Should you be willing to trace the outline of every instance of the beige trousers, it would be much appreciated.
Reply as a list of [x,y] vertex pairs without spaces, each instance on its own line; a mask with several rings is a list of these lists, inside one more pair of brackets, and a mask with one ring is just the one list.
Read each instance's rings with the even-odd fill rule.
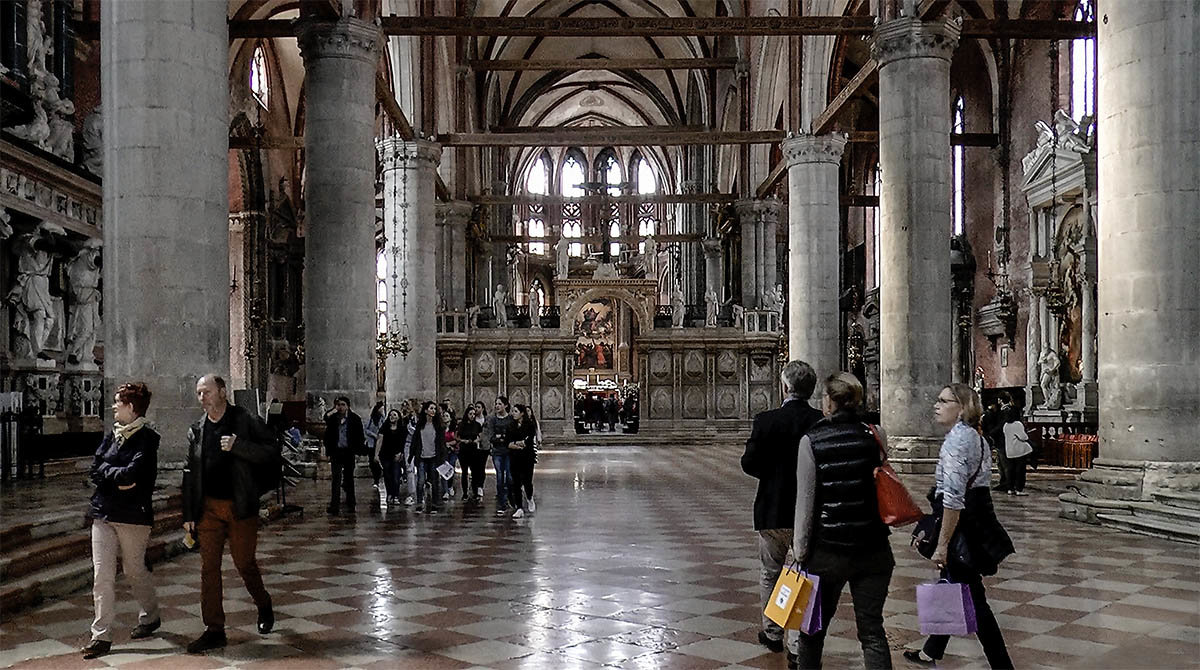
[[91,629],[92,640],[112,641],[112,625],[116,610],[115,588],[118,554],[125,574],[130,583],[132,593],[140,608],[138,622],[145,624],[159,619],[159,608],[152,575],[145,563],[145,555],[151,531],[151,526],[108,522],[97,518],[93,522],[91,531],[94,578],[93,592],[95,616]]

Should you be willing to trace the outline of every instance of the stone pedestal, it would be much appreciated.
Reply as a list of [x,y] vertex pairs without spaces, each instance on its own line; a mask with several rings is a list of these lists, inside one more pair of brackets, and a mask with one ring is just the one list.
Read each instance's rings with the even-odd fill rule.
[[767,304],[766,296],[774,289],[776,281],[776,239],[780,202],[776,200],[749,199],[735,202],[734,206],[741,226],[742,250],[742,306],[747,309],[765,308]]
[[725,298],[724,293],[722,265],[722,245],[720,239],[714,238],[704,238],[702,244],[705,266],[705,292],[713,291],[723,303]]
[[789,317],[788,352],[790,358],[807,361],[822,379],[840,370],[839,331],[840,320],[839,303],[839,165],[847,139],[844,134],[814,135],[805,134],[783,141],[783,150],[788,169],[788,249],[788,313]]
[[383,37],[377,25],[347,17],[336,22],[308,21],[298,25],[298,41],[305,66],[306,233],[305,242],[304,302],[307,398],[310,409],[318,405],[316,398],[323,397],[330,408],[336,396],[346,395],[357,412],[369,409],[374,398],[375,378],[376,291],[374,178],[375,71]]
[[1096,499],[1147,499],[1171,492],[1200,490],[1200,300],[1200,276],[1195,269],[1195,257],[1200,251],[1200,232],[1195,215],[1200,209],[1200,163],[1200,122],[1195,110],[1200,108],[1200,49],[1194,36],[1200,32],[1200,14],[1195,3],[1106,3],[1104,21],[1098,22],[1099,196],[1098,357],[1100,457],[1080,479],[1091,499],[1063,499],[1063,514],[1095,520]]
[[435,174],[442,153],[439,145],[421,140],[407,141],[394,137],[379,142],[378,146],[383,166],[384,194],[384,228],[387,241],[385,252],[388,262],[387,290],[388,294],[389,326],[408,336],[411,349],[407,356],[393,355],[387,360],[386,381],[388,404],[397,404],[406,398],[437,399],[436,287],[438,275],[438,231],[435,222]]
[[183,460],[186,450],[186,427],[201,414],[194,396],[196,379],[207,372],[226,374],[229,365],[228,164],[228,33],[225,4],[199,0],[166,3],[112,2],[101,5],[101,69],[104,116],[104,320],[106,405],[120,382],[146,381],[154,396],[149,415],[163,435],[159,463]]
[[900,18],[877,25],[872,47],[873,57],[880,63],[879,162],[883,178],[880,200],[881,227],[880,254],[880,342],[882,419],[894,448],[916,459],[935,457],[942,432],[931,422],[932,404],[937,392],[951,379],[951,280],[948,250],[951,233],[951,175],[949,79],[950,61],[958,40],[958,29],[951,23],[925,23],[912,18]]

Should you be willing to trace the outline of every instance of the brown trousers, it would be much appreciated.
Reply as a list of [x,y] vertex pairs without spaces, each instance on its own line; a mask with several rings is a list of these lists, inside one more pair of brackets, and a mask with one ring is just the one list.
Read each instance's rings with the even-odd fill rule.
[[240,520],[235,518],[230,500],[221,500],[205,497],[202,517],[197,526],[197,531],[202,563],[201,587],[203,624],[210,630],[224,630],[225,614],[223,606],[222,564],[225,543],[228,538],[234,564],[255,604],[260,610],[271,609],[271,599],[265,588],[255,557],[258,525],[258,516]]

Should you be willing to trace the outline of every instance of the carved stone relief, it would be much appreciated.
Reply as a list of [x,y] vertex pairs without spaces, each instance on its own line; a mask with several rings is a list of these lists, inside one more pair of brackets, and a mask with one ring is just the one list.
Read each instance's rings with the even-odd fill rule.
[[727,351],[722,351],[717,358],[717,371],[719,375],[726,378],[730,378],[735,376],[737,372],[737,358],[734,353]]
[[522,351],[516,351],[509,354],[509,373],[511,378],[518,381],[524,381],[529,375],[529,370],[530,360],[528,352]]
[[698,387],[688,387],[684,393],[683,412],[685,418],[704,418],[706,414],[705,407],[705,389]]
[[651,418],[657,418],[668,419],[672,417],[672,399],[670,389],[662,387],[657,387],[652,390],[651,395]]
[[563,367],[564,357],[562,353],[557,351],[549,351],[544,354],[543,359],[543,367],[544,375],[547,379],[554,380],[560,379],[563,375]]
[[737,416],[737,399],[739,391],[738,387],[721,387],[717,393],[717,413],[719,418],[733,418]]
[[686,376],[690,378],[698,379],[702,379],[704,375],[705,360],[702,352],[693,350],[685,354],[683,369]]
[[670,353],[665,351],[654,351],[650,357],[650,373],[654,378],[662,380],[669,378],[671,370],[671,360]]
[[482,379],[489,379],[496,374],[496,360],[495,355],[491,352],[484,352],[479,355],[476,370],[478,377]]
[[543,391],[542,396],[542,417],[538,418],[562,418],[564,414],[563,392],[557,388],[550,388]]

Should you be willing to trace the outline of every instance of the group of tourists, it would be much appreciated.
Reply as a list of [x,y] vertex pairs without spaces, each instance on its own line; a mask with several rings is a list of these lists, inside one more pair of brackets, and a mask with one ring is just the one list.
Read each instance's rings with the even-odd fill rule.
[[[844,371],[825,378],[819,409],[808,404],[817,386],[817,376],[809,364],[793,360],[783,368],[781,376],[787,397],[782,407],[757,416],[741,462],[744,471],[759,480],[754,507],[754,525],[760,536],[761,586],[764,609],[783,570],[790,566],[819,577],[820,624],[815,632],[786,631],[764,614],[758,642],[775,652],[787,650],[788,668],[819,668],[826,633],[845,585],[849,584],[866,669],[892,668],[883,611],[895,562],[889,541],[890,527],[881,519],[875,472],[886,462],[887,437],[865,412],[863,388],[857,377]],[[978,394],[968,386],[956,383],[942,387],[933,405],[932,420],[946,431],[929,496],[933,511],[917,525],[933,529],[919,546],[948,582],[967,585],[977,621],[977,634],[991,668],[1013,668],[1002,634],[986,598],[981,577],[995,573],[1001,559],[1013,551],[1011,542],[995,517],[990,496],[992,451],[981,430],[982,410]],[[918,665],[932,665],[943,657],[949,636],[930,635],[921,649],[904,651],[904,658]]]
[[[459,420],[445,403],[407,401],[385,413],[383,402],[376,405],[366,424],[351,410],[349,398],[339,397],[325,419],[324,445],[331,465],[332,493],[329,511],[338,514],[343,492],[347,511],[354,511],[354,457],[367,453],[376,488],[383,479],[389,506],[399,505],[402,487],[408,487],[404,504],[434,515],[458,488],[464,501],[482,504],[488,455],[495,471],[497,514],[518,519],[535,512],[533,473],[542,436],[530,408],[498,396],[490,417],[482,401],[471,405]],[[225,380],[210,374],[197,381],[196,398],[204,415],[188,429],[188,453],[181,483],[185,544],[198,547],[201,558],[201,616],[206,630],[186,647],[189,653],[201,653],[227,645],[221,565],[226,542],[236,568],[257,608],[257,631],[270,634],[275,623],[273,607],[256,560],[260,496],[279,481],[281,461],[280,438],[267,424],[245,409],[229,403]],[[120,562],[140,610],[130,639],[149,638],[162,624],[153,577],[144,560],[154,522],[152,505],[161,436],[145,418],[152,395],[146,383],[134,382],[118,386],[112,407],[114,426],[97,447],[89,473],[95,487],[87,513],[91,521],[95,614],[89,643],[80,650],[86,659],[94,659],[112,651],[117,566]],[[456,487],[455,463],[463,469]]]
[[541,439],[540,428],[530,408],[522,404],[511,405],[504,395],[495,399],[491,416],[482,400],[468,406],[460,419],[448,402],[405,400],[397,408],[386,409],[385,403],[378,401],[365,423],[351,410],[349,398],[339,397],[325,418],[324,447],[332,468],[329,514],[341,514],[343,493],[347,512],[354,512],[355,504],[353,473],[357,456],[368,456],[376,492],[383,481],[386,506],[390,508],[404,506],[429,514],[438,514],[444,504],[460,493],[462,502],[478,505],[483,503],[489,456],[494,470],[496,514],[518,519],[535,512],[533,474]]

